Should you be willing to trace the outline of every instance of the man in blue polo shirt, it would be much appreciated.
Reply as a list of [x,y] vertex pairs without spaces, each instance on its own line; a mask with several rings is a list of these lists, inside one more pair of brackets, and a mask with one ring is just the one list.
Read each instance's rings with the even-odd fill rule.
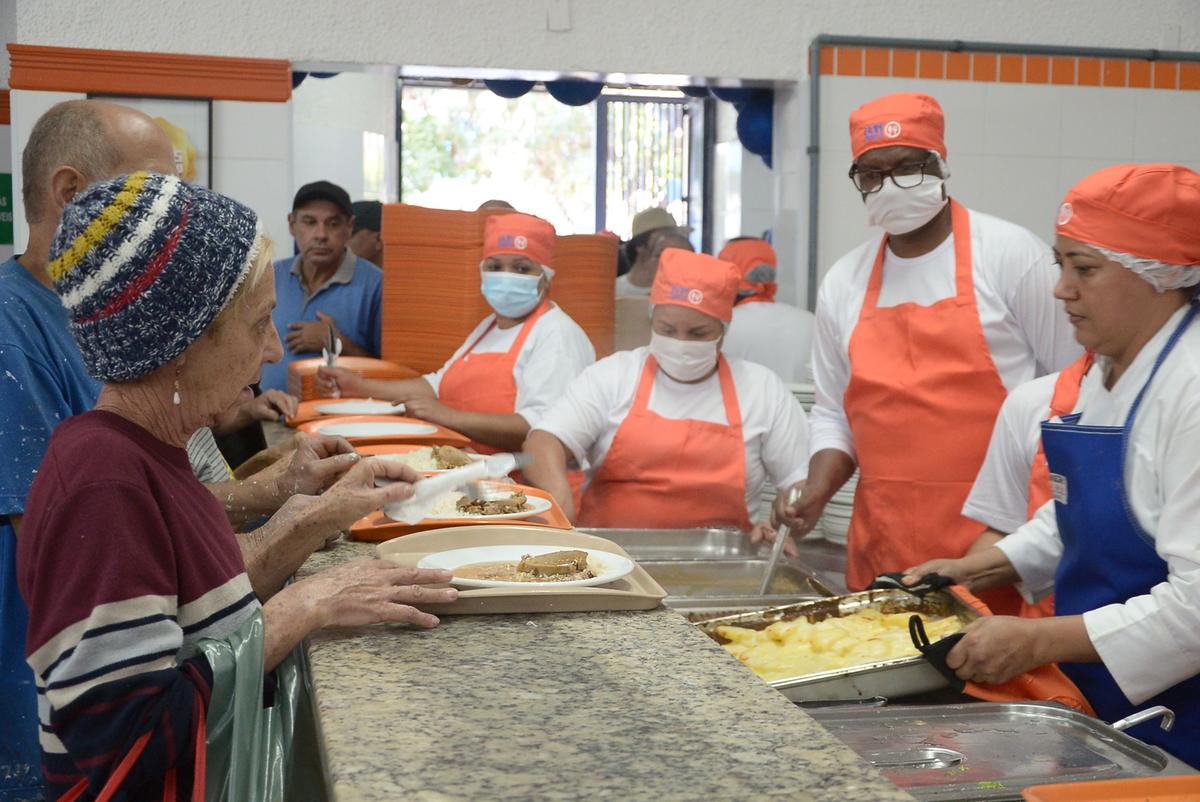
[[380,352],[382,270],[369,262],[355,256],[348,246],[354,221],[351,200],[343,188],[326,181],[319,181],[302,186],[294,198],[293,209],[288,218],[290,231],[298,246],[299,255],[275,262],[277,305],[273,314],[274,323],[286,347],[285,356],[279,363],[264,365],[261,383],[263,389],[287,390],[287,365],[294,360],[320,356],[331,326],[342,341],[342,355],[378,357]]

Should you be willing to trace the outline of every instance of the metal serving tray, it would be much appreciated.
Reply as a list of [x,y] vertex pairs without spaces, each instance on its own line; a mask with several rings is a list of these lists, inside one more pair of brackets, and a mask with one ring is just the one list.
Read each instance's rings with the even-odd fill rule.
[[767,597],[758,597],[758,587],[770,554],[770,544],[751,544],[745,534],[735,529],[711,528],[706,529],[586,529],[582,530],[617,543],[646,569],[668,592],[667,605],[679,609],[688,609],[713,597],[753,597],[757,601],[737,604],[721,609],[759,609],[817,595],[804,579],[809,570],[835,592],[845,592],[845,548],[816,539],[799,541],[800,557],[781,561]]
[[914,798],[928,802],[958,802],[968,800],[1020,800],[1022,788],[1040,784],[1194,773],[1186,764],[1096,719],[1054,703],[975,703],[955,705],[812,709],[807,713]]
[[[902,589],[868,591],[827,598],[808,600],[779,607],[725,615],[713,613],[692,613],[689,617],[699,628],[719,643],[726,642],[716,632],[717,626],[734,625],[762,630],[774,622],[805,618],[814,622],[871,608],[889,613],[910,612],[938,616],[956,615],[965,625],[978,617],[978,611],[945,590],[931,593],[920,599]],[[940,690],[949,686],[948,681],[921,656],[915,655],[832,671],[816,673],[773,681],[768,683],[793,701],[826,701],[878,697],[893,699]]]

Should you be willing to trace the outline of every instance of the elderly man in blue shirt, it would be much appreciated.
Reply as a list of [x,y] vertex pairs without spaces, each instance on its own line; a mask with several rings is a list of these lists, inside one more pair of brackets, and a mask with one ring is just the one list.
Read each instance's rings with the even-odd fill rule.
[[382,271],[372,263],[356,256],[349,246],[355,216],[349,196],[342,187],[327,181],[319,181],[301,186],[294,199],[292,212],[288,216],[289,228],[299,250],[298,255],[275,262],[277,305],[273,314],[274,323],[286,347],[284,358],[279,363],[264,365],[261,384],[263,389],[287,390],[287,366],[291,361],[319,356],[331,329],[342,342],[342,355],[376,357],[380,355]]

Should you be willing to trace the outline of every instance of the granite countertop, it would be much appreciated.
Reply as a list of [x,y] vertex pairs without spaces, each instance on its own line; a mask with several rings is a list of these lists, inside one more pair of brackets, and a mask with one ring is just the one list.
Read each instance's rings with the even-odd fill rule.
[[[674,612],[663,607],[651,612],[531,615],[447,616],[434,631],[413,631],[397,626],[317,632],[306,645],[331,797],[337,800],[501,800],[574,799],[733,800],[784,798],[798,802],[813,800],[911,800],[807,716]],[[302,574],[374,552],[370,544],[344,543],[312,556]]]

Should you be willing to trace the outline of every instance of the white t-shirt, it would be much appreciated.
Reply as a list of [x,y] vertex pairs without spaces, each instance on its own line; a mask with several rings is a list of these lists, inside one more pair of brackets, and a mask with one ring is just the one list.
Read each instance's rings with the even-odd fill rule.
[[[594,348],[583,329],[557,306],[552,306],[534,325],[517,358],[514,370],[517,392],[515,413],[520,415],[532,426],[536,425],[549,406],[561,396],[567,385],[587,367],[595,362]],[[423,376],[436,393],[447,370],[484,331],[491,327],[471,353],[508,352],[523,328],[523,323],[503,330],[492,326],[496,316],[488,315],[470,334],[450,359],[436,372]]]
[[[985,340],[1004,386],[1010,390],[1035,377],[1064,368],[1082,354],[1061,303],[1052,297],[1057,274],[1050,247],[1024,228],[985,214],[970,211],[975,294]],[[871,271],[882,238],[874,238],[838,260],[825,279],[819,291],[813,361],[816,401],[812,414],[812,453],[832,447],[856,456],[855,445],[842,403],[850,378],[849,343],[859,317]],[[954,236],[949,237],[929,254],[911,259],[897,257],[889,250],[885,256],[879,307],[889,307],[907,303],[928,305],[955,295]]]
[[984,461],[962,510],[963,515],[1004,533],[1012,533],[1028,520],[1028,488],[1031,470],[1041,439],[1040,423],[1048,418],[1050,406],[1059,372],[1040,377],[1015,388],[1005,400],[998,415]]
[[628,278],[628,273],[617,277],[615,283],[615,297],[649,297],[651,290],[651,286],[642,287],[631,283]]
[[[769,480],[776,489],[783,489],[806,477],[808,425],[804,411],[779,378],[767,368],[735,358],[728,359],[742,418],[746,471],[745,501],[751,521],[759,515],[761,489]],[[564,443],[578,465],[586,466],[588,483],[602,465],[618,429],[630,411],[649,351],[646,347],[617,352],[588,368],[568,387],[564,396],[548,411],[535,428],[547,431]],[[680,384],[658,370],[648,404],[649,410],[668,419],[691,419],[728,424],[718,373],[698,384]]]
[[[1200,433],[1200,321],[1193,321],[1149,387],[1134,422],[1124,477],[1133,514],[1152,540],[1156,553],[1168,563],[1170,577],[1146,594],[1083,614],[1089,638],[1129,701],[1135,705],[1200,672]],[[1083,380],[1077,411],[1081,412],[1080,425],[1122,426],[1162,349],[1187,309],[1177,312],[1144,347],[1110,392],[1104,385],[1110,361],[1100,356]],[[1030,601],[1050,594],[1063,547],[1052,500],[1038,510],[1034,518],[998,543],[1024,582],[1020,588]]]
[[726,355],[734,356],[769,367],[786,383],[798,383],[808,381],[815,316],[811,313],[788,304],[775,302],[767,303],[754,302],[735,305],[731,323],[725,337],[723,351]]

